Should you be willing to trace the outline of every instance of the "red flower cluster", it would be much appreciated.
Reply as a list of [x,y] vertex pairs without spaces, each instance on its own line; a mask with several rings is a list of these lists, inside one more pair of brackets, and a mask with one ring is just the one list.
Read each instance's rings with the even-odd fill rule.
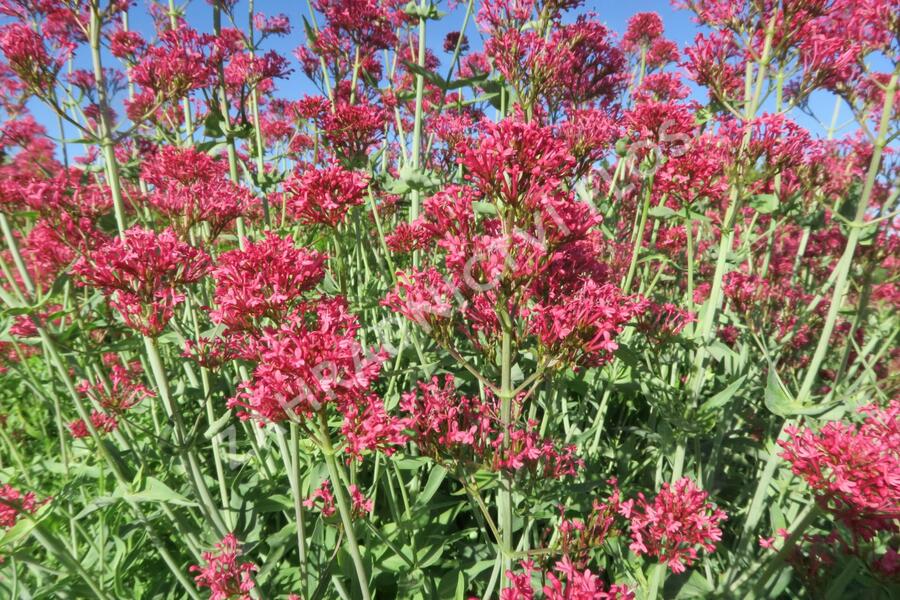
[[616,286],[609,284],[601,285],[589,280],[580,289],[562,303],[541,303],[533,308],[529,318],[532,331],[536,336],[547,354],[567,364],[582,364],[588,366],[599,366],[609,361],[618,346],[614,339],[632,318],[646,310],[648,303],[643,299],[625,296]]
[[146,200],[184,237],[198,223],[205,222],[209,224],[211,239],[215,237],[237,218],[247,213],[254,201],[250,191],[227,180],[224,166],[208,154],[191,148],[180,148],[165,146],[143,162],[142,175],[145,181],[155,187]]
[[[542,588],[542,599],[547,600],[633,600],[636,596],[627,586],[614,584],[607,587],[601,577],[588,569],[578,570],[567,557],[563,557],[560,561],[556,562],[552,570],[541,573],[541,577],[547,582]],[[539,572],[531,561],[521,561],[522,573],[508,572],[511,587],[502,590],[500,596],[501,600],[531,600],[535,599],[532,578]]]
[[127,325],[147,336],[158,336],[174,314],[174,308],[184,300],[181,288],[201,279],[209,271],[210,259],[205,253],[179,240],[170,228],[159,234],[136,226],[126,231],[123,238],[115,238],[79,260],[73,267],[73,272],[79,276],[80,285],[90,285],[102,291],[110,303],[121,315]]
[[340,407],[353,405],[366,394],[370,385],[378,375],[384,356],[366,352],[355,338],[359,325],[356,317],[347,312],[346,302],[341,298],[323,300],[313,305],[301,306],[279,327],[263,331],[256,342],[257,364],[251,381],[240,384],[240,392],[229,401],[229,406],[242,408],[241,418],[258,418],[268,422],[278,422],[299,417],[308,418],[331,403]]
[[[118,420],[113,416],[97,410],[93,410],[90,416],[91,425],[99,436],[112,432],[118,428]],[[88,426],[83,419],[79,419],[66,424],[69,431],[73,438],[80,439],[90,437],[90,431]]]
[[280,325],[302,300],[304,294],[312,290],[323,279],[325,256],[317,252],[296,247],[290,238],[282,238],[271,232],[267,232],[265,238],[257,242],[247,242],[244,248],[231,250],[220,255],[212,274],[216,280],[215,299],[216,308],[210,311],[210,317],[216,322],[226,325],[229,329],[238,331],[251,330],[269,324]]
[[24,513],[33,513],[36,509],[38,505],[34,492],[23,492],[5,483],[0,489],[0,527],[5,528],[11,528],[16,524],[20,516]]
[[506,471],[517,474],[551,478],[576,475],[577,468],[584,464],[576,455],[574,446],[559,447],[552,441],[541,437],[534,422],[528,422],[525,428],[514,424],[505,429],[500,422],[498,402],[459,395],[456,390],[453,377],[447,375],[442,384],[436,376],[429,382],[419,382],[417,390],[404,393],[399,407],[407,416],[407,427],[413,431],[412,438],[421,453],[442,462],[456,465],[465,469],[476,469],[483,466],[495,471]]
[[791,427],[786,430],[789,439],[778,441],[784,450],[781,456],[791,463],[792,471],[803,478],[812,489],[820,506],[833,514],[856,534],[869,541],[879,531],[896,533],[898,529],[897,521],[900,515],[900,402],[894,399],[886,409],[870,404],[859,409],[865,417],[860,425],[837,421],[827,422],[818,432],[808,427]]
[[707,501],[708,493],[700,490],[690,478],[682,478],[671,485],[666,483],[651,503],[639,492],[637,501],[629,500],[622,503],[620,513],[631,521],[630,527],[632,540],[630,549],[637,554],[646,554],[657,557],[675,573],[681,573],[696,560],[699,547],[709,552],[715,551],[716,543],[721,540],[722,532],[718,525],[727,518],[725,513]]
[[[145,398],[154,397],[154,393],[136,379],[141,370],[140,363],[136,362],[126,367],[121,364],[114,353],[103,356],[103,362],[109,367],[108,382],[97,379],[94,383],[84,380],[78,386],[78,391],[86,396],[97,409],[91,412],[91,423],[100,435],[108,433],[118,428],[118,418],[126,411],[134,407]],[[84,438],[89,436],[89,431],[86,423],[80,419],[68,424],[70,432],[74,438]]]
[[335,163],[323,169],[312,167],[298,172],[285,183],[284,198],[289,211],[299,222],[308,225],[326,225],[334,228],[343,221],[350,207],[362,203],[368,184],[368,177],[360,172],[346,170]]
[[195,580],[198,587],[210,589],[210,600],[251,600],[250,592],[256,587],[251,574],[259,570],[258,566],[251,562],[239,562],[242,553],[237,539],[233,533],[228,533],[221,541],[216,544],[216,552],[203,552],[202,557],[205,565],[191,565],[190,571],[196,573]]

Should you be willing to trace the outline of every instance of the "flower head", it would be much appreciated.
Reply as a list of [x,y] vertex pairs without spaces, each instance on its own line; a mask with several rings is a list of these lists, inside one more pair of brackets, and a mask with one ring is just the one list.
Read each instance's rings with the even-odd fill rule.
[[630,500],[622,503],[620,513],[631,521],[630,525],[632,541],[630,547],[633,552],[657,557],[675,573],[681,573],[697,559],[698,547],[710,552],[715,551],[716,543],[721,540],[722,532],[717,525],[728,517],[707,500],[707,492],[700,490],[690,478],[683,478],[672,484],[665,483],[652,503],[646,499],[643,494],[639,494],[637,502]]
[[200,280],[210,268],[210,259],[205,253],[179,240],[171,229],[158,233],[137,226],[126,231],[123,238],[114,238],[79,260],[72,269],[82,285],[90,285],[98,288],[121,315],[128,326],[150,337],[159,335],[174,314],[174,308],[185,299],[180,288]]
[[285,183],[285,201],[290,212],[300,222],[307,225],[319,224],[334,227],[343,221],[350,207],[362,203],[368,184],[368,177],[360,172],[347,170],[335,163],[325,168],[308,168],[296,174]]
[[14,526],[22,514],[33,513],[37,507],[36,495],[32,492],[28,492],[24,493],[8,484],[5,484],[0,487],[0,527],[5,528],[10,528]]
[[900,516],[900,407],[900,401],[894,400],[885,409],[874,405],[865,406],[859,410],[865,416],[861,424],[856,424],[833,421],[827,423],[817,431],[809,427],[798,428],[792,427],[787,430],[788,439],[779,441],[784,453],[780,455],[791,463],[792,471],[803,478],[814,492],[817,502],[865,539],[869,539],[878,531],[897,532],[897,520]]
[[237,539],[233,533],[228,533],[221,541],[216,544],[216,552],[203,552],[202,557],[205,564],[190,566],[190,572],[198,573],[194,579],[199,588],[209,588],[210,594],[210,600],[251,600],[250,591],[256,586],[252,578],[252,573],[259,570],[257,565],[251,562],[239,562],[242,553]]
[[266,237],[258,242],[248,242],[243,249],[237,249],[222,253],[212,273],[216,281],[215,298],[216,308],[210,312],[211,318],[216,322],[238,330],[255,328],[261,325],[263,318],[277,325],[283,321],[295,306],[303,300],[303,295],[313,289],[323,279],[325,255],[296,247],[289,237],[282,238],[271,232],[267,232]]

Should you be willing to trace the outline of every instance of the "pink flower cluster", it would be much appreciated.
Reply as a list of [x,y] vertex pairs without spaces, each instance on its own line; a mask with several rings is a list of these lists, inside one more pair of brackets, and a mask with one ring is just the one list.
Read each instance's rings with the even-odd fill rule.
[[898,529],[897,521],[900,515],[900,401],[894,400],[884,409],[873,404],[862,407],[859,412],[864,415],[862,423],[856,424],[837,421],[828,422],[817,431],[809,427],[791,427],[786,430],[789,439],[778,441],[783,449],[782,457],[791,463],[792,471],[804,479],[813,491],[819,504],[852,530],[854,534],[868,540],[880,531],[896,533]]
[[250,330],[267,324],[279,326],[302,299],[304,294],[312,290],[323,279],[325,256],[317,252],[296,247],[290,238],[282,238],[271,232],[267,232],[265,238],[257,242],[247,242],[244,248],[227,251],[220,256],[212,273],[216,281],[216,288],[214,298],[216,306],[210,313],[211,318],[233,330]]
[[[155,397],[154,393],[137,380],[141,365],[136,362],[126,367],[119,362],[117,355],[111,353],[103,356],[103,363],[109,367],[108,382],[97,379],[94,383],[84,380],[78,386],[78,391],[88,398],[97,409],[93,410],[90,418],[94,429],[100,434],[108,433],[118,428],[118,417],[141,402],[144,398]],[[76,438],[84,438],[89,436],[88,426],[81,418],[68,424],[71,435]]]
[[[547,582],[541,589],[543,600],[633,600],[636,595],[625,585],[614,584],[607,587],[599,574],[592,573],[589,569],[579,570],[566,556],[555,563],[552,570],[541,573],[542,578]],[[521,561],[522,573],[508,572],[511,587],[502,590],[500,596],[501,600],[531,600],[535,598],[532,579],[539,572],[531,561]]]
[[444,378],[443,385],[436,376],[429,382],[419,382],[418,389],[404,394],[399,407],[407,416],[407,428],[413,431],[412,438],[421,453],[438,461],[456,465],[465,469],[484,467],[497,471],[506,471],[524,476],[528,474],[538,477],[555,478],[574,475],[583,462],[576,455],[574,446],[558,446],[551,440],[542,438],[537,431],[536,423],[529,422],[524,426],[514,425],[504,428],[499,419],[499,406],[495,400],[483,401],[476,397],[467,397],[457,393],[453,377],[449,375]]
[[0,527],[5,528],[11,528],[16,524],[20,516],[24,513],[33,513],[36,509],[38,505],[34,492],[26,492],[24,493],[8,484],[5,484],[0,487]]
[[[304,506],[309,509],[317,509],[323,517],[332,517],[336,512],[335,498],[332,492],[330,480],[324,480],[319,487],[314,490],[303,502]],[[362,518],[371,513],[373,509],[374,505],[373,501],[365,496],[357,486],[350,484],[349,489],[352,516],[356,518]]]
[[[102,435],[109,433],[118,429],[118,420],[112,415],[97,410],[93,410],[90,416],[91,425],[98,435]],[[78,439],[86,438],[90,437],[90,430],[86,422],[82,419],[78,419],[67,424],[69,431],[73,438]]]
[[629,321],[646,310],[648,303],[644,299],[625,296],[618,287],[610,284],[600,285],[588,279],[578,291],[561,303],[540,304],[533,308],[530,317],[531,329],[548,354],[568,364],[574,363],[589,366],[599,366],[609,361],[618,346],[615,339]]
[[347,170],[336,164],[323,168],[310,167],[298,172],[285,183],[284,197],[289,211],[300,222],[307,225],[324,225],[334,228],[344,220],[350,207],[362,203],[368,184],[368,177],[360,172]]
[[727,518],[725,513],[707,500],[707,492],[700,490],[692,480],[685,477],[672,484],[665,483],[655,499],[651,503],[639,492],[637,501],[629,500],[622,503],[620,513],[630,521],[632,542],[629,548],[636,554],[646,554],[657,557],[675,573],[681,573],[697,559],[699,547],[709,552],[715,551],[716,543],[721,540],[722,532],[718,525]]
[[323,300],[311,306],[300,306],[280,327],[265,330],[256,341],[257,364],[251,380],[241,384],[239,393],[229,401],[229,406],[242,408],[242,418],[259,418],[269,422],[278,422],[299,417],[308,418],[331,403],[340,407],[353,404],[365,395],[380,371],[383,356],[366,352],[355,338],[359,325],[355,316],[347,312],[346,302],[340,298]]
[[203,552],[202,557],[205,564],[201,565],[192,565],[189,570],[197,574],[194,579],[199,588],[208,588],[210,592],[210,600],[251,600],[250,592],[256,587],[252,574],[260,569],[253,562],[239,562],[242,553],[237,539],[233,533],[228,533],[221,541],[216,544],[216,552]]
[[224,166],[208,154],[191,148],[180,148],[165,146],[144,161],[142,171],[143,180],[155,187],[146,200],[184,237],[198,223],[205,222],[209,224],[211,239],[215,237],[237,218],[247,213],[254,202],[250,191],[227,179]]
[[158,336],[173,316],[175,307],[184,300],[183,287],[198,281],[208,272],[211,260],[205,253],[179,240],[171,229],[158,233],[137,226],[126,231],[123,238],[114,238],[79,260],[73,267],[73,272],[78,275],[80,284],[93,286],[103,292],[112,307],[118,311],[127,325],[147,336]]

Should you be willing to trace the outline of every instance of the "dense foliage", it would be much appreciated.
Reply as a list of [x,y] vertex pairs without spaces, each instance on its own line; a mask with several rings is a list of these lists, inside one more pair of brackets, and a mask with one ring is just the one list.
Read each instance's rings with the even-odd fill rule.
[[[636,13],[618,35],[578,0],[470,0],[439,7],[427,0],[313,0],[296,15],[262,15],[251,2],[195,0],[188,20],[184,7],[117,0],[0,0],[0,234],[0,591],[8,598],[498,598],[502,599],[887,598],[900,596],[900,402],[898,382],[900,57],[900,4],[895,0],[683,0],[675,5],[693,14],[697,37],[684,47],[668,39],[657,13]],[[795,121],[825,99],[834,106],[830,122],[812,133]],[[318,92],[300,97],[283,82],[297,68]],[[271,48],[304,37],[292,59]]]

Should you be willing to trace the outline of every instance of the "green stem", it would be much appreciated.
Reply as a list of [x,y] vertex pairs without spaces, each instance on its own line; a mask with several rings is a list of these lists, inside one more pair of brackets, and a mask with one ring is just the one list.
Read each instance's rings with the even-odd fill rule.
[[210,494],[200,469],[195,449],[187,443],[186,432],[180,410],[171,397],[168,380],[155,339],[145,336],[144,343],[151,369],[157,388],[158,392],[168,416],[172,421],[174,429],[176,443],[179,448],[179,457],[188,477],[188,482],[197,495],[204,513],[214,526],[221,538],[230,532]]
[[34,297],[35,291],[35,287],[27,269],[21,254],[18,250],[18,246],[5,213],[0,211],[0,227],[3,233],[5,241],[12,255],[13,261],[29,296]]
[[37,524],[32,531],[33,535],[38,541],[44,547],[69,569],[75,572],[90,588],[95,597],[101,600],[105,600],[109,598],[98,583],[94,579],[83,567],[79,561],[73,556],[61,541],[60,541],[41,525]]
[[371,595],[368,586],[368,577],[353,528],[351,509],[348,503],[344,487],[335,458],[335,453],[330,436],[327,419],[323,411],[319,415],[320,426],[319,437],[340,516],[346,537],[349,553],[353,562],[363,600],[371,600]]
[[832,293],[830,306],[815,350],[796,399],[802,403],[809,399],[812,389],[818,379],[819,372],[828,350],[838,315],[849,287],[849,274],[874,186],[881,166],[881,160],[894,107],[894,98],[897,90],[899,69],[893,73],[886,88],[878,135],[873,145],[873,152],[864,186],[844,251],[836,267],[838,275]]
[[[425,65],[426,55],[426,19],[420,15],[418,25],[418,43],[417,64],[421,71],[416,74],[415,117],[413,131],[411,159],[411,167],[416,173],[420,168],[423,123],[424,87],[424,77],[421,72]],[[411,203],[409,213],[409,221],[411,222],[418,218],[420,209],[420,193],[417,188],[411,191]],[[418,265],[420,252],[416,251],[413,256],[414,264]],[[419,4],[420,10],[424,10],[428,5],[426,0],[421,0]]]
[[112,138],[112,126],[109,120],[110,111],[108,103],[105,79],[101,59],[101,23],[98,0],[91,0],[90,7],[89,38],[99,109],[100,143],[102,148],[107,176],[113,201],[116,224],[119,235],[123,238],[126,227],[118,166],[115,155],[115,144]]
[[643,242],[644,232],[647,224],[652,183],[649,183],[645,191],[638,225],[635,231],[636,234],[634,239],[631,257],[626,277],[622,285],[622,289],[625,293],[629,292],[635,275],[637,262]]
[[[507,573],[511,568],[511,555],[513,550],[512,487],[512,479],[509,473],[503,472],[501,478],[497,499],[498,519],[501,537],[500,542],[500,548],[502,556],[501,577],[501,590],[507,588]],[[511,421],[512,397],[513,392],[511,380],[512,362],[512,329],[509,317],[504,311],[502,322],[503,329],[501,344],[501,377],[500,398],[501,402],[500,415],[504,449],[508,446]]]

